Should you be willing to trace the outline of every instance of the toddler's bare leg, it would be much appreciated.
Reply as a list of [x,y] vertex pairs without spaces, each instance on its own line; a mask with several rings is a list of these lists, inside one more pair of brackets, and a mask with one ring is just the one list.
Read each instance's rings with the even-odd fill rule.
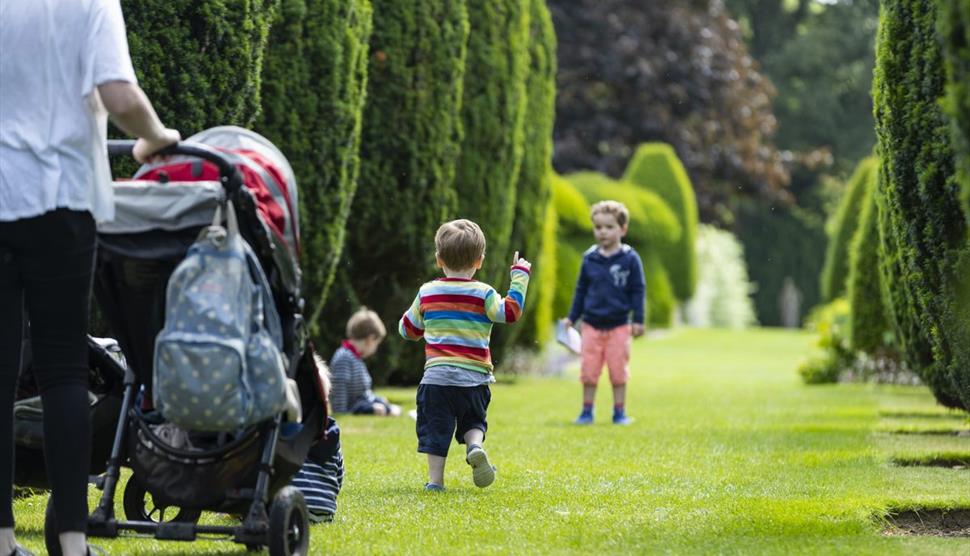
[[626,385],[624,384],[622,385],[614,385],[613,389],[614,407],[618,406],[622,407],[625,405],[626,389]]
[[594,402],[597,388],[596,384],[588,385],[590,384],[583,384],[583,404],[591,406]]
[[446,461],[445,457],[429,454],[428,455],[428,471],[429,483],[444,486],[444,469]]
[[476,428],[472,428],[466,432],[463,438],[466,445],[466,449],[474,445],[482,446],[484,439],[484,434],[481,430]]

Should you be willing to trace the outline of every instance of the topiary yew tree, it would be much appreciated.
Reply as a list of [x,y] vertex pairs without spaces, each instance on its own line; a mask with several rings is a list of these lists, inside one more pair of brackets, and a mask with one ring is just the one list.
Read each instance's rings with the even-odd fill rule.
[[130,50],[139,83],[151,100],[160,118],[167,126],[179,129],[184,137],[217,125],[235,125],[251,127],[260,110],[260,76],[270,23],[279,0],[212,0],[201,2],[190,0],[168,0],[162,1],[122,0]]
[[695,251],[698,221],[697,205],[693,187],[683,165],[671,146],[663,143],[647,143],[638,147],[623,176],[623,180],[656,193],[674,213],[680,225],[681,233],[677,241],[657,252],[667,271],[675,298],[684,303],[693,296],[697,281],[697,257]]
[[283,0],[271,30],[262,78],[263,110],[255,128],[277,145],[291,163],[300,188],[301,237],[304,296],[308,303],[306,315],[311,334],[315,332],[344,244],[345,226],[357,185],[362,111],[366,95],[368,48],[372,18],[370,0]]
[[860,161],[849,180],[832,221],[821,277],[822,302],[829,302],[844,295],[846,288],[846,280],[849,269],[850,245],[858,227],[862,208],[867,201],[872,175],[877,169],[878,163],[875,158],[869,157]]
[[530,65],[529,38],[529,0],[467,0],[470,26],[461,113],[464,133],[455,179],[460,216],[474,221],[482,227],[487,239],[487,253],[484,265],[477,276],[481,280],[500,288],[507,283],[512,254],[509,243],[516,208],[517,184],[523,155],[524,127],[527,103],[526,80]]
[[967,223],[959,201],[951,127],[939,103],[945,92],[946,81],[938,33],[936,2],[925,0],[883,0],[878,40],[873,92],[880,164],[879,189],[880,269],[895,332],[908,363],[930,387],[939,402],[948,406],[970,409],[970,395],[956,378],[966,376],[969,342],[954,341],[950,316],[965,311],[951,285],[967,278],[957,274],[958,260],[967,247]]
[[[556,39],[550,15],[544,0],[529,0],[529,67],[526,80],[526,105],[524,127],[523,156],[515,186],[515,212],[509,250],[518,250],[534,264],[532,282],[521,323],[511,327],[500,327],[503,342],[541,350],[552,322],[552,302],[555,284],[555,215],[551,195],[551,178],[552,135],[555,107]],[[508,282],[503,272],[502,283]]]
[[[392,335],[396,332],[397,323],[421,284],[435,276],[433,235],[441,222],[456,215],[457,199],[454,188],[455,168],[462,137],[460,111],[469,27],[466,6],[463,0],[444,2],[429,0],[375,0],[367,88],[360,151],[361,163],[357,189],[347,227],[346,249],[338,271],[336,288],[327,307],[329,347],[336,347],[348,315],[362,303],[378,311]],[[376,380],[408,381],[420,376],[423,368],[423,350],[416,344],[392,341],[383,344],[371,366]]]
[[890,329],[883,297],[883,292],[879,269],[879,238],[876,193],[878,172],[868,172],[868,178],[862,188],[863,192],[857,229],[850,243],[847,288],[850,307],[849,328],[849,339],[853,349],[872,354],[886,351],[887,346],[887,333]]

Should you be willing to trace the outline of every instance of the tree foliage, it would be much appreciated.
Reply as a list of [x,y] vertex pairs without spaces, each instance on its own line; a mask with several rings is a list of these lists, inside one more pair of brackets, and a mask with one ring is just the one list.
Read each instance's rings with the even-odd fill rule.
[[853,349],[872,354],[884,351],[891,346],[891,331],[883,298],[883,289],[879,269],[879,237],[876,192],[878,177],[878,171],[869,171],[864,185],[858,225],[849,246],[850,262],[848,269],[847,290],[850,307],[849,330],[848,336]]
[[822,301],[829,302],[845,294],[849,265],[850,246],[858,228],[862,209],[871,197],[870,189],[873,173],[877,172],[878,162],[875,158],[869,157],[860,162],[849,180],[837,210],[830,222],[829,238],[821,275],[821,291]]
[[937,16],[935,2],[923,0],[884,0],[877,43],[877,59],[873,90],[880,167],[879,188],[880,269],[895,332],[910,367],[920,374],[942,404],[970,409],[956,378],[966,376],[970,368],[958,364],[967,361],[968,342],[953,342],[948,332],[948,316],[967,309],[955,305],[959,298],[952,294],[950,284],[967,276],[955,276],[961,252],[967,250],[967,223],[959,202],[950,124],[940,107],[946,83],[939,38],[936,32]]
[[[331,344],[341,337],[346,317],[362,303],[376,309],[392,332],[421,284],[435,275],[433,234],[442,221],[455,215],[457,200],[454,188],[455,168],[462,137],[460,112],[468,32],[468,14],[464,1],[401,0],[392,2],[383,0],[374,2],[373,29],[360,151],[361,161],[359,183],[347,229],[347,245],[338,274],[338,290],[327,307]],[[389,341],[382,346],[372,366],[376,379],[413,380],[423,369],[423,353],[417,345]]]
[[251,128],[260,109],[260,77],[270,22],[279,0],[214,0],[203,2],[188,0],[151,1],[122,0],[122,4],[128,35],[130,51],[140,84],[150,98],[161,120],[167,125],[179,129],[184,137],[217,125],[234,125]]
[[300,189],[303,260],[304,296],[308,303],[307,324],[314,333],[344,244],[345,226],[357,184],[361,122],[366,90],[368,48],[372,17],[370,0],[283,0],[273,24],[262,77],[263,110],[255,128],[285,153],[294,170]]
[[640,187],[656,193],[674,213],[681,229],[679,240],[658,253],[668,273],[675,296],[680,302],[685,302],[694,295],[697,281],[697,257],[695,251],[695,246],[697,235],[697,205],[693,187],[682,164],[671,147],[661,143],[647,143],[638,147],[624,174],[623,179]]
[[507,252],[516,208],[516,186],[523,154],[524,127],[527,102],[526,78],[530,62],[529,47],[529,0],[467,0],[470,26],[461,113],[464,131],[455,181],[459,204],[459,214],[478,223],[486,234],[489,254],[478,278],[490,284],[506,281],[512,253]]
[[[504,344],[515,344],[540,349],[548,338],[548,332],[552,322],[552,299],[555,286],[555,268],[556,218],[551,197],[551,178],[552,134],[555,112],[556,39],[551,17],[544,0],[529,0],[529,34],[528,43],[529,65],[525,86],[526,100],[522,159],[515,185],[515,214],[508,250],[517,250],[535,264],[529,293],[523,317],[518,325],[503,329],[501,339]],[[503,273],[502,284],[507,280]]]
[[618,177],[637,144],[651,140],[671,144],[685,165],[696,188],[701,215],[714,217],[719,203],[740,193],[776,198],[783,195],[789,178],[780,153],[767,141],[776,126],[771,110],[772,85],[756,70],[735,22],[729,18],[720,0],[640,2],[633,0],[550,0],[549,4],[559,39],[559,67],[554,165],[562,172],[593,169]]

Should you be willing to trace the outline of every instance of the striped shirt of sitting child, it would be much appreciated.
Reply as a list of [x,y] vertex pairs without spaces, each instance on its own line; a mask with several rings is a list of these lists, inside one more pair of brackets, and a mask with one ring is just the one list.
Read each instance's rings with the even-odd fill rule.
[[426,358],[425,369],[440,365],[447,365],[488,374],[493,371],[489,346],[492,323],[512,323],[520,318],[525,307],[525,300],[530,277],[529,270],[520,266],[513,266],[511,270],[511,284],[508,294],[504,298],[491,286],[473,279],[453,278],[440,278],[422,285],[411,306],[401,319],[399,325],[399,332],[405,339],[417,341],[423,337],[426,343]]

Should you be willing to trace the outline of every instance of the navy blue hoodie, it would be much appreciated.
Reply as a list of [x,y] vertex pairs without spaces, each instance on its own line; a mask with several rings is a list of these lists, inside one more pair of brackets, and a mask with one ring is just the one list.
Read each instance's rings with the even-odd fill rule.
[[631,311],[634,323],[644,324],[645,302],[645,279],[641,259],[634,249],[623,243],[619,251],[607,257],[601,254],[596,245],[587,250],[584,255],[569,316],[570,321],[576,322],[581,316],[583,321],[598,329],[604,330],[629,323]]

